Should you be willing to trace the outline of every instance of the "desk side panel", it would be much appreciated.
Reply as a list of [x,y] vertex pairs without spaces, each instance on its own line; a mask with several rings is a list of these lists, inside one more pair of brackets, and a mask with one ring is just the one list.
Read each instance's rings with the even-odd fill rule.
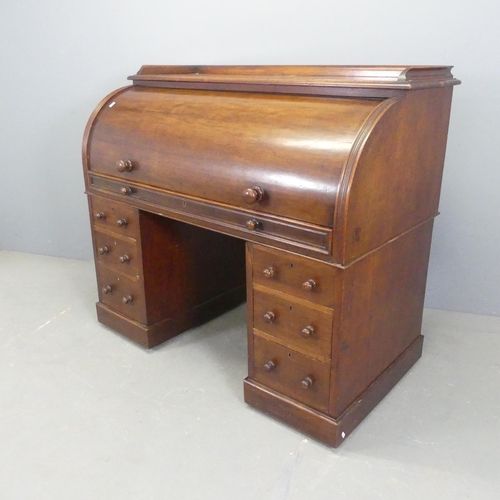
[[343,292],[341,316],[337,332],[338,340],[333,353],[332,374],[332,383],[330,397],[330,415],[337,419],[373,383],[420,337],[428,265],[433,224],[431,219],[354,263],[343,271]]
[[364,144],[350,177],[344,179],[340,189],[348,190],[344,205],[336,208],[334,252],[334,262],[347,264],[380,246],[427,219],[437,214],[441,187],[453,87],[408,92],[386,111],[377,123]]

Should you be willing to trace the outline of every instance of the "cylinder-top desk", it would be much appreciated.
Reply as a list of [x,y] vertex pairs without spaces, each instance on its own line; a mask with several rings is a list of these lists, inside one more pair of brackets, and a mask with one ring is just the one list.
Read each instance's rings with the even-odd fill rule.
[[433,221],[438,209],[453,86],[459,83],[446,66],[143,66],[130,85],[113,92],[101,102],[90,118],[84,137],[83,156],[99,291],[98,320],[148,349],[247,300],[248,348],[248,376],[243,383],[246,403],[331,446],[338,446],[422,355],[421,323]]

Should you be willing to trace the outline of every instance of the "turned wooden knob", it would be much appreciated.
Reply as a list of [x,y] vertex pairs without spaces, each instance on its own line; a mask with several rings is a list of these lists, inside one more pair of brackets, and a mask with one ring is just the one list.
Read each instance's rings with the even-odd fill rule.
[[275,319],[275,314],[271,311],[269,311],[264,314],[263,313],[262,319],[263,317],[264,322],[268,323],[272,323]]
[[102,220],[106,219],[106,214],[103,212],[97,212],[96,214],[95,212],[95,217]]
[[128,172],[132,171],[134,167],[131,160],[119,160],[116,164],[117,170],[120,172]]
[[309,279],[302,284],[302,289],[307,292],[312,292],[316,287],[317,286],[315,281],[311,279]]
[[109,251],[108,247],[104,246],[103,247],[99,247],[98,249],[98,253],[102,255],[105,254],[107,254]]
[[246,221],[246,225],[247,229],[252,230],[252,231],[257,229],[260,227],[260,223],[257,221],[253,219]]
[[257,186],[256,186],[252,188],[248,188],[243,191],[243,198],[246,204],[253,204],[262,200],[264,194],[264,190],[261,188]]
[[125,254],[119,257],[119,261],[122,263],[128,263],[130,260],[129,256]]
[[302,329],[300,333],[303,338],[308,339],[315,333],[315,331],[314,327],[310,326],[307,326],[303,329]]
[[276,363],[275,365],[274,361],[271,360],[267,362],[263,365],[263,369],[267,372],[270,372],[276,368]]
[[275,270],[272,266],[263,270],[263,276],[266,278],[270,279],[270,278],[274,277],[275,274]]
[[305,390],[309,389],[313,384],[313,380],[310,376],[306,376],[301,382],[301,387]]
[[107,285],[102,288],[102,292],[105,294],[111,293],[112,292],[112,288],[111,285]]
[[121,219],[117,220],[117,224],[120,228],[121,227],[127,226],[128,223],[126,219]]
[[121,194],[125,196],[131,195],[133,191],[132,192],[132,188],[128,187],[122,187],[120,190]]
[[123,304],[128,304],[132,303],[133,299],[132,296],[128,295],[129,296],[124,296],[122,299]]

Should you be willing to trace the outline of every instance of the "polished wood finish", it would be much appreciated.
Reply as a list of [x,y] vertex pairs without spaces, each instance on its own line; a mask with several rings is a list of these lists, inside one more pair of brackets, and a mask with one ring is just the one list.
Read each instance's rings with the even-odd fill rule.
[[275,361],[271,360],[267,362],[266,362],[263,366],[264,371],[269,372],[275,369],[276,367]]
[[[311,407],[320,410],[327,411],[328,407],[330,374],[330,369],[329,365],[273,342],[256,335],[254,341],[254,348],[255,380],[260,383],[269,387]],[[307,377],[315,382],[310,384],[309,390],[304,390],[302,383]],[[271,371],[264,366],[271,361],[275,366]]]
[[253,204],[262,200],[264,196],[264,190],[257,186],[255,187],[246,189],[243,193],[243,197],[244,201],[248,204]]
[[313,280],[311,279],[309,279],[302,283],[302,289],[307,292],[309,293],[313,292],[316,288],[317,287],[317,283]]
[[433,221],[437,214],[453,86],[459,83],[452,75],[450,66],[250,66],[145,66],[131,79],[134,85],[115,91],[101,102],[91,117],[84,135],[83,156],[99,289],[98,317],[101,322],[148,349],[247,300],[248,376],[244,383],[245,402],[332,446],[338,446],[422,355],[421,322]]
[[121,173],[126,172],[130,172],[133,170],[134,166],[131,160],[119,160],[116,165],[117,169],[117,171]]
[[[105,106],[93,122],[91,147],[87,150],[89,169],[96,173],[123,177],[126,182],[135,182],[222,203],[234,207],[247,208],[249,198],[253,210],[325,226],[332,226],[336,190],[352,144],[367,118],[381,103],[376,100],[326,99],[296,96],[260,95],[198,91],[186,92],[134,88],[115,97],[113,107]],[[135,164],[134,171],[121,174],[116,171],[116,159],[125,156]],[[121,188],[125,195],[132,194],[128,185]],[[241,195],[249,186],[253,193],[248,196]]]
[[461,83],[451,73],[452,66],[228,66],[160,66],[144,65],[137,74],[129,77],[137,86],[160,88],[199,89],[242,91],[258,93],[279,93],[307,95],[338,96],[381,97],[385,98],[397,95],[404,95],[405,91],[457,85]]
[[273,266],[269,266],[271,267],[265,268],[262,272],[263,276],[268,279],[272,278],[275,274],[275,270]]
[[[91,196],[91,214],[105,205],[108,216],[93,226],[93,234],[101,308],[100,316],[108,320],[112,316],[103,313],[103,306],[122,314],[125,319],[120,323],[135,322],[143,326],[133,329],[132,338],[147,347],[152,347],[189,327],[193,327],[240,303],[245,300],[244,245],[242,241],[146,212],[132,209],[127,205],[98,197]],[[116,328],[126,334],[132,326]],[[102,253],[98,250],[105,247],[109,250]],[[111,324],[118,323],[114,317]],[[200,255],[200,247],[205,249]]]
[[[274,341],[296,349],[313,357],[329,360],[330,356],[333,321],[333,310],[326,308],[320,308],[289,295],[272,293],[265,289],[254,286],[254,311],[253,320],[254,328],[272,337]],[[272,321],[266,319],[272,314]]]
[[91,218],[93,226],[96,230],[104,230],[115,235],[124,237],[130,241],[137,241],[139,231],[138,212],[135,208],[122,203],[118,203],[98,197],[94,197],[89,199],[91,211]]
[[336,418],[317,410],[267,386],[258,382],[253,378],[249,377],[244,380],[244,396],[247,403],[265,413],[332,447],[339,447],[360,423],[377,405],[419,359],[422,353],[423,336],[419,338],[393,362],[347,409],[343,414]]
[[101,302],[97,302],[97,317],[100,322],[138,344],[148,349],[152,348],[189,329],[204,323],[241,304],[245,299],[245,288],[239,287],[217,296],[204,303],[177,312],[173,315],[158,322],[148,325],[138,322],[106,306]]
[[359,143],[359,155],[356,161],[348,162],[343,180],[339,186],[339,199],[343,201],[337,205],[334,225],[343,231],[337,231],[332,250],[335,261],[344,264],[351,262],[425,220],[437,216],[452,94],[452,86],[440,89],[410,93],[405,98],[394,101],[379,118],[369,134],[364,134]]
[[97,264],[97,276],[99,285],[99,300],[105,305],[139,322],[143,323],[147,323],[146,303],[140,280],[112,271],[100,263]]
[[245,282],[243,242],[217,233],[211,232],[152,214],[141,211],[141,245],[145,292],[148,297],[148,324],[155,323],[180,312],[205,303],[213,298],[233,290],[244,289]]
[[309,325],[307,326],[301,330],[301,336],[305,339],[310,339],[313,334],[317,333],[317,328],[316,328],[313,326]]
[[343,306],[338,315],[332,369],[337,378],[337,383],[331,386],[330,415],[339,417],[346,409],[391,363],[401,353],[420,337],[425,289],[433,223],[431,219],[362,258],[344,270],[341,302]]
[[[305,259],[297,255],[277,251],[273,249],[256,246],[254,250],[254,265],[256,269],[254,280],[256,284],[264,286],[308,300],[312,300],[316,303],[328,307],[333,307],[335,282],[335,276],[339,272],[336,267],[310,259]],[[272,277],[263,272],[272,268]]]
[[94,239],[97,250],[97,262],[102,264],[119,272],[123,272],[133,276],[139,277],[140,273],[140,264],[137,253],[136,244],[128,239],[122,238],[113,233],[96,229],[94,233]]
[[[279,248],[297,250],[306,255],[319,255],[330,260],[332,232],[330,228],[293,221],[289,219],[259,214],[257,219],[248,219],[256,215],[249,211],[231,208],[184,195],[180,196],[163,190],[159,190],[140,185],[135,185],[132,194],[126,198],[127,204],[152,212],[167,216],[174,219],[241,238],[272,245]],[[124,200],[120,192],[123,183],[106,177],[90,174],[87,179],[89,184],[90,192],[123,202]],[[246,227],[249,220],[255,221],[251,228]]]

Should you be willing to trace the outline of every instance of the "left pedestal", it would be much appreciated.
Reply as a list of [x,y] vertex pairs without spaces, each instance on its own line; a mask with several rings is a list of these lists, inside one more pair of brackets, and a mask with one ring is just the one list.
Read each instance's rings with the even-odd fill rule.
[[89,199],[92,232],[99,296],[97,311],[100,322],[147,348],[153,347],[186,330],[201,324],[236,306],[245,300],[245,254],[243,241],[186,224],[152,213],[146,212],[112,199],[91,195]]

